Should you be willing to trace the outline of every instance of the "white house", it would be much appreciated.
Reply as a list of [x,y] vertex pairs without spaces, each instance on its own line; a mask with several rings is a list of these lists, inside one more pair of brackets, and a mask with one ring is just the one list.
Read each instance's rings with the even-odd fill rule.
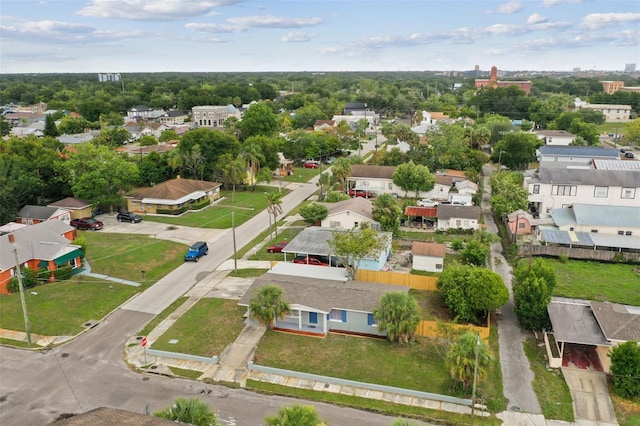
[[562,146],[567,146],[571,143],[576,139],[576,135],[570,133],[564,130],[538,130],[534,132],[538,138],[544,141],[545,145]]
[[549,212],[553,209],[568,207],[576,203],[606,206],[614,206],[637,207],[640,203],[640,170],[620,170],[578,169],[550,167],[544,167],[542,162],[539,171],[532,176],[525,177],[524,184],[529,193],[528,200],[532,207],[531,212],[538,213],[541,218],[549,217]]
[[446,230],[451,228],[456,229],[469,229],[478,230],[480,226],[479,223],[481,215],[481,209],[477,206],[467,206],[448,204],[441,204],[437,206],[437,227],[441,230]]
[[363,223],[368,223],[372,229],[381,230],[380,224],[374,220],[372,214],[373,206],[371,200],[361,197],[356,197],[336,203],[323,203],[328,209],[328,217],[321,221],[321,227],[330,228],[337,228],[350,229],[358,227]]
[[582,204],[574,204],[570,207],[554,209],[549,212],[558,230],[574,232],[586,232],[611,235],[615,235],[631,237],[632,236],[640,237],[640,205],[636,206],[617,206]]
[[455,186],[459,194],[463,194],[474,195],[478,192],[478,184],[474,182],[467,179],[463,181],[455,183]]
[[[351,165],[351,175],[348,180],[348,184],[349,188],[371,192],[376,195],[388,193],[398,197],[405,195],[405,190],[393,183],[392,177],[397,167],[395,166]],[[443,175],[435,174],[435,183],[434,188],[430,191],[421,191],[417,194],[413,191],[407,192],[407,197],[414,198],[430,198],[438,200],[447,200],[454,178]]]
[[437,243],[420,241],[414,241],[412,244],[412,268],[416,270],[420,270],[432,272],[442,272],[443,268],[444,259],[446,252],[446,245]]

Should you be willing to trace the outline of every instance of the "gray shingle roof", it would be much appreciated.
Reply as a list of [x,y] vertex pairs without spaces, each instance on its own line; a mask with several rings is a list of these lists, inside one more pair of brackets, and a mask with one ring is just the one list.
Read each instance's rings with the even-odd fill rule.
[[616,149],[600,147],[567,146],[562,146],[546,145],[539,148],[541,154],[546,155],[552,155],[595,158],[596,157],[619,158],[619,154]]
[[566,184],[585,185],[611,186],[640,188],[640,170],[606,170],[584,169],[548,168],[541,165],[539,172],[539,182],[560,185]]
[[624,305],[608,302],[591,302],[590,305],[598,323],[604,334],[608,340],[627,341],[631,340],[640,341],[640,311],[636,307],[637,312],[634,312],[632,307],[628,307]]
[[18,217],[22,218],[26,218],[42,220],[47,220],[60,208],[56,207],[41,206],[31,205],[27,205],[18,212]]
[[392,179],[392,176],[396,169],[396,166],[384,166],[362,165],[351,165],[351,178],[364,178],[387,179]]
[[439,204],[437,207],[437,218],[440,219],[460,218],[465,219],[472,219],[479,220],[481,212],[481,208],[478,206],[465,206],[449,204]]
[[83,199],[76,198],[72,197],[68,197],[49,204],[48,207],[55,207],[71,209],[80,209],[91,206],[90,202]]
[[409,287],[356,281],[349,281],[345,282],[321,279],[303,278],[292,276],[267,273],[257,279],[239,301],[239,305],[248,306],[256,291],[268,284],[275,284],[283,289],[285,300],[290,304],[302,305],[328,314],[333,309],[338,309],[367,312],[372,312],[379,304],[380,299],[385,293],[393,291],[398,292],[408,292]]
[[0,270],[5,270],[15,267],[15,259],[14,250],[17,249],[20,263],[33,259],[48,260],[52,260],[62,255],[71,242],[62,235],[73,229],[70,225],[58,220],[51,220],[28,226],[14,231],[15,243],[9,242],[9,234],[0,235]]
[[331,215],[347,211],[350,211],[361,215],[369,219],[373,219],[372,215],[373,205],[370,200],[362,197],[356,197],[334,203],[322,203],[322,205],[326,206],[328,210],[328,214]]
[[556,340],[562,342],[595,345],[609,345],[595,318],[593,313],[587,301],[561,299],[553,297],[551,302],[547,307]]

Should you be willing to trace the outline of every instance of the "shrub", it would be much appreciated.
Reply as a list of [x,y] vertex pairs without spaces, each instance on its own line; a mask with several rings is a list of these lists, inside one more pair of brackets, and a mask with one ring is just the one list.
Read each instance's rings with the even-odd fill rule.
[[611,372],[613,379],[613,389],[616,394],[624,398],[632,399],[640,397],[640,347],[636,341],[629,341],[615,347],[610,351],[609,355],[611,359]]
[[461,239],[454,239],[451,243],[451,248],[457,251],[458,251],[464,248],[464,241]]
[[558,258],[559,262],[564,264],[568,262],[568,256],[566,255],[560,255]]
[[64,281],[69,279],[72,275],[72,271],[73,269],[71,265],[65,265],[60,267],[54,271],[54,274],[56,281]]

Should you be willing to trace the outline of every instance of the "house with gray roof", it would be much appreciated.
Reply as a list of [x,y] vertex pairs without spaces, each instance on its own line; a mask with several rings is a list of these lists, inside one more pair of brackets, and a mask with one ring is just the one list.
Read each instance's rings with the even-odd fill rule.
[[356,197],[335,203],[321,203],[328,208],[328,214],[326,218],[321,221],[321,227],[330,228],[338,228],[349,229],[356,228],[363,223],[368,223],[372,229],[381,230],[380,223],[374,220],[372,215],[373,205],[370,200],[362,197]]
[[615,303],[553,297],[547,309],[552,326],[554,336],[559,345],[560,361],[564,357],[571,354],[571,347],[585,348],[596,354],[603,371],[609,374],[611,364],[608,354],[612,347],[628,341],[640,341],[640,307],[619,304]]
[[556,146],[546,145],[539,148],[536,152],[538,161],[542,163],[552,162],[561,164],[565,167],[574,167],[582,166],[582,168],[592,168],[593,160],[610,160],[619,161],[621,160],[619,152],[615,149],[611,148],[591,146]]
[[284,299],[290,306],[290,312],[282,319],[277,319],[275,325],[276,330],[323,336],[329,333],[337,333],[379,337],[386,336],[386,332],[378,331],[377,320],[373,315],[374,309],[378,307],[381,299],[386,292],[407,292],[409,287],[356,281],[346,281],[317,278],[302,278],[292,275],[277,274],[277,264],[273,270],[257,278],[240,300],[238,305],[248,307],[252,298],[260,288],[272,284],[281,288],[284,292]]
[[454,229],[460,229],[477,230],[480,226],[481,208],[478,206],[468,206],[449,204],[439,204],[437,207],[437,228],[441,230]]
[[[393,195],[394,197],[405,196],[405,190],[394,183],[392,176],[396,169],[396,166],[356,165],[352,165],[350,177],[348,179],[348,187],[357,191],[364,191],[369,192],[377,196],[386,193]],[[407,197],[412,198],[432,198],[442,200],[446,200],[453,181],[449,176],[434,175],[436,181],[433,189],[428,192],[422,191],[417,193],[414,191],[407,192]]]
[[534,134],[545,143],[545,146],[567,146],[575,140],[576,135],[570,133],[564,130],[549,130],[546,129],[542,130],[538,130],[534,131]]
[[68,197],[49,204],[47,207],[52,207],[60,209],[68,210],[71,215],[71,219],[77,219],[92,216],[92,204],[88,201],[83,199],[72,197]]
[[51,271],[49,277],[50,281],[55,279],[53,272],[61,266],[69,265],[74,269],[80,267],[83,254],[79,246],[71,244],[77,235],[77,231],[67,223],[59,220],[49,220],[20,228],[6,234],[0,235],[0,294],[8,294],[7,286],[11,279],[15,275],[17,267],[16,260],[16,252],[20,267],[27,267],[34,270],[40,270],[45,269]]
[[529,193],[528,199],[532,212],[542,218],[548,218],[551,210],[570,206],[577,203],[583,204],[628,207],[640,206],[640,170],[580,169],[545,167],[542,162],[539,171],[530,176],[525,176],[524,185]]
[[29,225],[51,220],[59,220],[69,224],[71,218],[71,214],[69,210],[58,206],[48,206],[26,205],[18,213],[16,222]]
[[220,198],[220,183],[190,179],[177,178],[165,181],[152,187],[138,189],[131,192],[124,196],[127,202],[128,211],[140,213],[163,214],[178,214],[185,211],[194,204],[200,206],[207,201],[210,203]]

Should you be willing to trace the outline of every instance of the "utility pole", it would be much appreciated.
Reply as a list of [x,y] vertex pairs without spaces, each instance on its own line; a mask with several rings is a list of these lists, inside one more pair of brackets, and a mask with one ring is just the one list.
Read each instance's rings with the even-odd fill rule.
[[30,326],[28,314],[24,292],[24,288],[22,278],[22,274],[19,261],[17,249],[14,249],[15,260],[16,264],[16,271],[18,282],[21,301],[27,338],[27,342],[30,347],[32,343],[30,331]]
[[477,334],[477,340],[475,348],[475,355],[474,374],[473,378],[472,399],[472,417],[474,416],[475,412],[475,402],[476,392],[477,380],[478,360],[479,356],[480,338],[479,334]]
[[234,218],[234,214],[233,210],[231,214],[232,216],[232,227],[233,243],[233,247],[234,257],[233,255],[234,261],[234,271],[237,271],[237,256],[236,243],[235,224]]

